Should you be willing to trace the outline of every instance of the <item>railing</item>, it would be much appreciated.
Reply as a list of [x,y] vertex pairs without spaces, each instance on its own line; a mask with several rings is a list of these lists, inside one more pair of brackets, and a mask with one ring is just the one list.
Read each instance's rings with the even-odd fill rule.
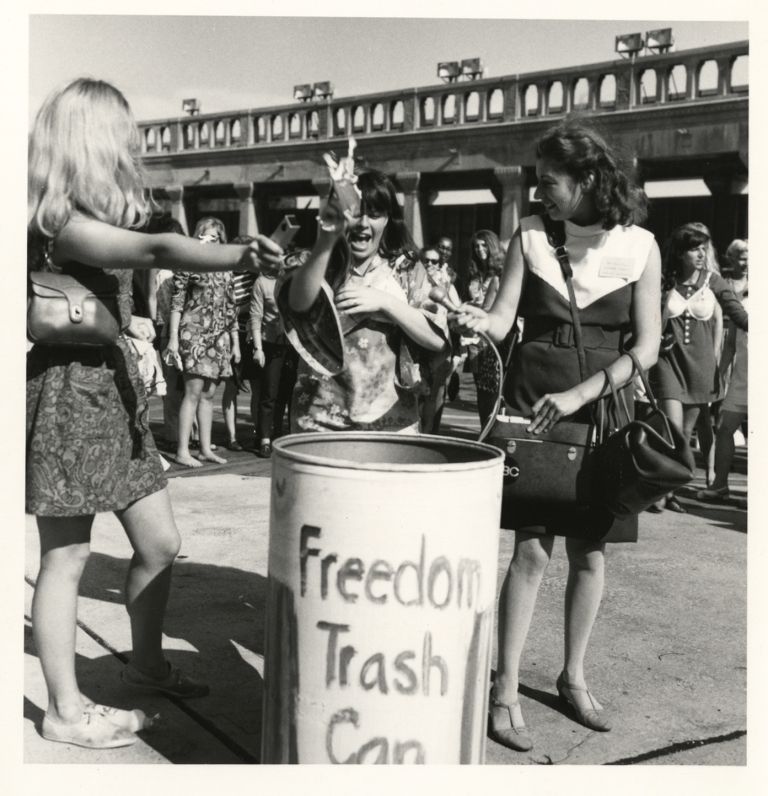
[[608,113],[682,102],[697,102],[748,94],[748,41],[638,58],[634,61],[612,61],[592,65],[320,101],[143,122],[139,124],[143,152],[146,156],[303,142],[339,137],[377,135],[524,120],[534,118],[561,116],[571,112]]

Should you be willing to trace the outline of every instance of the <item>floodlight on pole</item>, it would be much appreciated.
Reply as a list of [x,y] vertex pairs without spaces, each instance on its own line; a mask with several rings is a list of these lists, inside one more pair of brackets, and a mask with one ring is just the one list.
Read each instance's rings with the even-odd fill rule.
[[313,93],[311,84],[300,84],[293,87],[293,94],[294,100],[298,101],[305,102],[311,99]]
[[461,75],[468,79],[473,80],[482,77],[484,72],[484,66],[482,60],[479,58],[470,58],[461,60]]
[[631,60],[634,60],[638,53],[642,51],[644,47],[644,41],[642,33],[633,33],[616,36],[615,41],[615,50],[621,57],[627,57]]
[[319,82],[315,82],[312,87],[313,96],[317,99],[328,99],[333,97],[334,87],[332,83],[328,81],[323,81]]
[[443,81],[448,83],[455,82],[458,78],[460,74],[461,68],[458,61],[450,61],[448,62],[439,62],[437,65],[437,76]]
[[652,52],[665,53],[669,51],[673,45],[674,41],[671,28],[666,28],[648,31],[645,35],[645,45],[646,49]]
[[200,103],[198,99],[194,98],[182,99],[182,112],[187,114],[191,116],[198,115],[200,111]]

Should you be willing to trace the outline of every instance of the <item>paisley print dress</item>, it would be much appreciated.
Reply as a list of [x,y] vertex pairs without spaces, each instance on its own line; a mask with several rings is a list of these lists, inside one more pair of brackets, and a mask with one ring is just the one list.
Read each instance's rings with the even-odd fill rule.
[[[165,487],[166,479],[148,424],[148,403],[133,347],[122,335],[114,346],[92,349],[34,345],[27,355],[26,438],[26,512],[40,516],[78,516],[123,509],[137,500]],[[132,271],[128,270],[113,271],[120,283],[119,303],[122,329],[126,328],[130,320]],[[71,271],[88,267],[71,264],[57,270],[46,255],[46,242],[41,240],[30,246],[29,269]]]
[[182,313],[179,328],[179,350],[184,374],[217,380],[232,376],[231,355],[231,334],[237,334],[237,308],[235,300],[235,290],[232,272],[189,273],[177,272],[174,276],[174,287],[171,309]]
[[[418,396],[423,388],[419,366],[422,353],[390,319],[377,314],[341,315],[345,363],[343,370],[336,376],[319,375],[301,359],[291,409],[291,432],[361,430],[417,433],[419,424]],[[406,269],[377,256],[363,274],[353,265],[335,292],[348,285],[373,287],[419,308],[447,340],[446,317],[428,300],[429,284],[422,264],[413,262]],[[331,312],[331,307],[320,298],[309,312]],[[288,290],[283,283],[279,290]]]

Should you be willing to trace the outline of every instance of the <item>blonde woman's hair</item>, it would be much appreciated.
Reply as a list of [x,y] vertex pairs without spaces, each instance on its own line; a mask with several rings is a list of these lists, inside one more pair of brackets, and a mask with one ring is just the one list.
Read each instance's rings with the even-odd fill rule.
[[53,238],[77,212],[121,228],[137,227],[145,224],[150,208],[143,192],[143,173],[140,161],[140,136],[130,108],[122,93],[110,84],[99,80],[80,78],[50,95],[39,110],[29,140],[28,169],[28,228]]

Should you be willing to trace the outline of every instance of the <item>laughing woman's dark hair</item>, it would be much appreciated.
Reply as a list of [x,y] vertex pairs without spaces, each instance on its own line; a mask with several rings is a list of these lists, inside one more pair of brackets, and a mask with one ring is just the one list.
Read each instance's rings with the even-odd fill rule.
[[633,184],[628,174],[629,170],[620,163],[616,153],[596,130],[576,120],[568,120],[548,130],[537,142],[536,157],[549,160],[577,181],[581,181],[591,174],[594,178],[594,202],[606,230],[618,225],[640,224],[647,216],[647,198],[644,191]]
[[414,261],[419,260],[419,251],[410,234],[405,223],[402,209],[397,198],[397,187],[389,177],[378,170],[370,169],[359,174],[357,185],[362,195],[362,210],[364,214],[387,215],[389,219],[379,247],[379,254],[386,259],[394,259],[404,254]]

